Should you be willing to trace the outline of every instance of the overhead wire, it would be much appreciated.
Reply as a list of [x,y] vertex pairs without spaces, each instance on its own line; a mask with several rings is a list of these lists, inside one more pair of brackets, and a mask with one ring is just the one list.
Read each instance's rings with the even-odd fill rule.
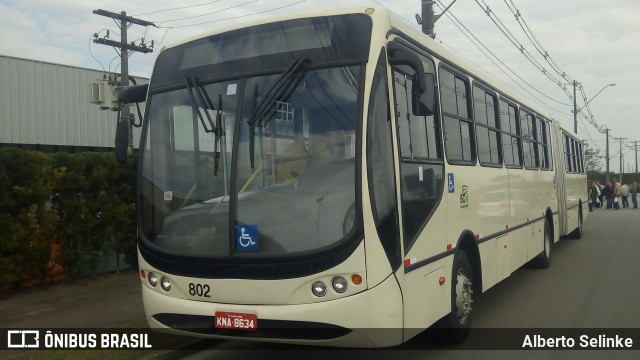
[[372,1],[385,9],[390,12],[401,18],[406,22],[411,25],[417,27],[419,27],[416,23],[405,18],[405,17],[398,13],[394,11],[390,8],[388,7],[376,0],[370,0]]
[[160,23],[164,23],[180,21],[192,19],[211,15],[219,13],[228,10],[236,8],[252,3],[259,1],[257,0],[252,0],[239,4],[238,4],[221,9],[214,11],[202,14],[191,16],[181,18],[165,20],[157,20],[153,22]]
[[208,21],[203,22],[184,25],[174,26],[157,26],[160,28],[167,28],[171,29],[176,28],[182,28],[201,25],[211,23],[241,18],[251,16],[257,15],[274,11],[289,7],[290,7],[304,2],[308,0],[299,0],[297,2],[266,10],[243,15],[236,16]]
[[104,66],[94,55],[91,50],[91,46],[94,35],[91,35],[89,38],[88,49],[91,57],[99,63],[103,70],[103,73],[106,73],[106,70]]
[[[569,91],[566,86],[572,84],[563,84],[554,77],[550,75],[549,71],[537,61],[533,57],[516,38],[489,7],[484,0],[475,0],[480,7],[490,18],[507,39],[509,39],[527,59],[530,62],[540,71],[563,90],[569,98],[577,102]],[[515,5],[512,0],[503,0],[527,37],[536,50],[545,60],[549,64],[550,68],[565,80],[571,83],[575,86],[576,82],[569,77],[566,72],[560,68],[556,61],[549,55],[547,50],[543,47],[540,41],[535,35],[520,12]],[[581,109],[586,110],[587,116],[580,113],[578,115],[582,116],[599,131],[602,132],[601,127],[595,120],[582,85],[577,83],[581,93],[584,105]]]
[[[568,105],[552,98],[547,95],[528,82],[513,70],[496,55],[455,16],[452,11],[448,10],[445,14],[449,19],[474,45],[501,71],[523,90],[535,99],[549,108],[561,114],[569,115],[571,114],[551,106],[536,96],[523,86],[520,82],[522,82],[543,96],[562,105]],[[516,77],[521,81],[517,81],[492,59],[482,48],[483,48],[490,54]],[[444,6],[440,3],[435,4],[442,10]],[[471,40],[471,37],[476,40]],[[479,43],[482,47],[480,49]]]
[[578,123],[583,126],[584,131],[588,137],[591,142],[589,143],[599,151],[605,151],[599,147],[596,143],[596,142],[593,138],[586,125],[583,120],[583,121]]
[[214,0],[216,1],[211,1],[206,3],[191,5],[179,7],[170,8],[166,9],[158,10],[150,12],[133,15],[134,17],[143,16],[164,12],[176,10],[180,10],[192,8],[209,5],[220,1],[222,0]]
[[[512,0],[503,0],[520,26],[523,32],[530,42],[538,52],[547,62],[554,71],[564,79],[569,82],[574,82],[560,66],[553,59],[548,53],[548,52],[542,45],[529,26],[519,10],[515,5]],[[584,118],[597,129],[600,131],[601,126],[597,124],[592,113],[582,84],[580,84],[579,87],[582,97],[584,105],[581,109],[585,109],[588,115]]]
[[[480,7],[490,18],[494,24],[503,34],[523,55],[531,64],[545,75],[550,80],[565,92],[568,98],[577,102],[569,91],[566,86],[571,84],[564,84],[551,74],[549,70],[538,62],[524,47],[495,14],[483,0],[475,0]],[[547,62],[552,70],[568,82],[573,82],[566,72],[562,70],[544,48],[511,0],[507,4],[507,0],[503,0],[514,16],[525,34],[536,50]],[[596,149],[603,151],[601,147],[597,145],[586,125],[588,123],[594,126],[599,132],[604,133],[602,127],[595,121],[594,116],[589,105],[583,85],[579,83],[578,87],[584,104],[576,116],[580,118],[580,124]],[[512,80],[514,79],[510,76],[489,57],[455,22],[449,18],[468,39],[504,73]],[[473,33],[467,29],[467,32],[472,36],[490,53],[499,60],[499,58],[488,49]],[[560,102],[553,99],[557,102],[569,106],[574,105]],[[456,19],[464,28],[464,26],[456,17]],[[614,137],[609,132],[609,138]],[[551,108],[548,104],[541,102]],[[442,5],[438,5],[442,10]],[[508,66],[509,71],[513,72]],[[533,96],[529,91],[526,92]],[[520,84],[517,84],[525,90]],[[506,66],[501,60],[500,62]],[[539,101],[541,100],[534,96]]]
[[551,57],[542,45],[526,22],[526,21],[520,12],[516,7],[512,0],[503,0],[516,19],[526,36],[534,47],[547,62],[556,73],[561,76],[567,81],[571,82],[572,81],[565,71],[562,70],[558,65]]
[[513,34],[495,14],[483,0],[474,0],[501,32],[523,55],[530,63],[552,82],[562,89],[567,95],[569,99],[573,99],[573,97],[564,84],[553,76],[549,71],[532,56]]

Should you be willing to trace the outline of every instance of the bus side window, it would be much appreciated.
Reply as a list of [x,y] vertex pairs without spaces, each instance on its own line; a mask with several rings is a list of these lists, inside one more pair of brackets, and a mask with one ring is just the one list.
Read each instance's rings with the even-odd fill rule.
[[476,135],[478,150],[478,158],[481,165],[491,165],[495,166],[502,165],[502,161],[500,157],[500,139],[498,121],[496,114],[496,99],[494,94],[485,90],[477,85],[473,85],[474,116],[476,124]]
[[502,133],[502,138],[504,162],[507,167],[522,167],[521,152],[521,139],[518,132],[517,114],[517,110],[515,106],[501,99],[499,102],[500,116],[500,122]]
[[530,169],[535,169],[539,168],[537,145],[537,133],[534,120],[534,116],[527,111],[521,110],[520,114],[521,124],[521,128],[523,151],[523,156],[525,168]]
[[475,136],[473,130],[473,125],[468,103],[469,97],[469,83],[467,78],[440,67],[440,80],[441,102],[445,135],[445,144],[447,155],[449,162],[453,162],[470,165],[475,164]]

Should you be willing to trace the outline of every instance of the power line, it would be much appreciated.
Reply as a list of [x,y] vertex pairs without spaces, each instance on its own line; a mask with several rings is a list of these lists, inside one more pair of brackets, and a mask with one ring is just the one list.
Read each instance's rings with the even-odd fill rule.
[[207,13],[182,18],[165,20],[157,20],[154,22],[163,23],[173,22],[187,20],[197,18],[219,13],[228,10],[236,8],[252,3],[259,1],[257,0],[251,0],[246,2],[239,4],[227,7],[228,8],[221,9]]
[[560,81],[550,74],[550,72],[535,59],[501,21],[483,0],[474,0],[501,32],[535,68],[541,72],[551,81],[563,90],[564,90],[569,99],[573,99],[573,97],[564,84]]
[[93,54],[91,50],[91,45],[92,41],[95,36],[98,36],[98,33],[94,33],[96,34],[90,36],[89,39],[88,49],[91,57],[99,63],[103,70],[103,73],[106,73],[106,70],[104,66]]
[[[500,30],[520,51],[532,64],[546,75],[551,80],[557,83],[574,102],[574,112],[577,112],[575,104],[577,103],[576,88],[578,83],[567,75],[552,58],[544,48],[531,29],[520,12],[516,7],[512,0],[503,0],[515,18],[527,38],[537,51],[546,61],[554,71],[564,79],[572,83],[574,87],[574,93],[572,97],[564,85],[558,82],[556,78],[550,75],[545,67],[544,67],[531,56],[517,40],[514,36],[491,10],[484,0],[475,0],[478,5],[484,10],[494,23]],[[588,114],[587,121],[594,125],[600,131],[600,126],[595,122],[593,114],[590,109],[584,89],[580,83],[580,90],[583,98],[584,106]],[[574,114],[575,119],[574,131],[576,131],[578,113]],[[478,2],[480,1],[485,5],[486,9]]]
[[385,9],[390,12],[403,19],[404,21],[413,26],[416,27],[421,28],[415,23],[407,19],[398,13],[394,11],[388,7],[376,0],[370,0],[372,1]]
[[157,26],[160,28],[167,28],[171,29],[176,28],[181,28],[201,25],[211,23],[241,18],[251,16],[257,15],[274,11],[289,7],[290,7],[304,2],[308,0],[301,0],[294,3],[289,4],[263,11],[253,13],[220,19],[191,24],[178,26],[169,26],[171,27],[163,26]]
[[187,6],[178,7],[166,9],[158,10],[150,12],[140,14],[132,15],[135,16],[142,16],[164,12],[176,10],[179,10],[192,8],[209,5],[218,2],[222,0],[214,0],[216,1],[212,1],[205,3]]
[[590,141],[590,144],[594,144],[592,145],[599,151],[605,151],[597,145],[597,143],[589,132],[583,120],[580,124],[583,127],[584,131],[587,135]]
[[539,40],[535,36],[531,29],[526,22],[524,18],[520,12],[516,7],[512,0],[506,1],[508,0],[503,0],[516,19],[526,36],[534,47],[547,62],[556,73],[564,78],[567,82],[572,82],[568,75],[563,71],[551,57],[541,44]]
[[[514,75],[524,83],[531,88],[545,97],[551,100],[559,103],[563,105],[569,105],[558,101],[546,95],[546,94],[539,90],[524,79],[513,70],[496,55],[480,40],[454,15],[452,11],[445,13],[445,14],[449,19],[471,42],[475,46],[501,71],[523,90],[535,99],[549,108],[559,113],[570,115],[570,114],[562,111],[551,106],[534,95],[519,82],[515,80],[512,76],[507,73],[481,48],[477,45],[479,44],[499,62]],[[441,10],[442,8],[442,4],[437,4]],[[471,37],[476,40],[471,40]]]
[[[544,58],[554,71],[567,81],[573,83],[574,87],[574,97],[575,95],[575,86],[577,85],[576,81],[572,80],[559,66],[552,58],[544,48],[533,32],[520,12],[516,7],[512,0],[503,0],[513,15],[520,26],[523,32],[530,42],[542,57]],[[580,85],[580,90],[583,98],[584,106],[588,113],[589,117],[588,121],[598,129],[601,127],[595,122],[594,117],[588,105],[587,97],[581,84]],[[574,99],[574,105],[577,100],[578,99]],[[575,106],[574,107],[574,111],[576,111]],[[577,114],[573,115],[577,117]]]
[[[568,98],[573,100],[574,104],[569,104],[558,101],[543,94],[545,97],[563,105],[569,106],[573,105],[576,119],[574,127],[577,127],[577,120],[578,114],[600,131],[602,131],[600,126],[595,122],[593,114],[589,106],[584,89],[580,83],[580,90],[583,98],[584,106],[588,116],[578,112],[575,105],[577,97],[575,93],[577,82],[571,80],[567,74],[560,67],[547,52],[533,32],[520,12],[516,7],[512,0],[503,0],[515,18],[524,33],[539,54],[546,60],[553,72],[557,73],[565,80],[573,82],[574,88],[574,94],[572,95],[564,84],[560,81],[544,66],[529,52],[525,48],[517,38],[500,19],[496,13],[491,10],[484,0],[475,0],[476,3],[490,19],[498,29],[518,50],[530,63],[546,77],[564,91]],[[478,42],[479,40],[468,29],[467,30]],[[547,103],[545,105],[561,113],[568,114],[550,107]],[[491,54],[499,60],[497,56],[487,49]],[[535,87],[528,84],[532,88],[539,92]],[[489,57],[485,52],[481,50],[485,56]],[[507,69],[515,74],[508,66]],[[522,78],[516,74],[516,76],[522,80]],[[506,67],[506,65],[501,61],[500,62]],[[505,73],[512,80],[514,79]],[[485,49],[487,48],[480,42]],[[489,59],[496,65],[494,61]],[[534,96],[537,100],[541,100]]]

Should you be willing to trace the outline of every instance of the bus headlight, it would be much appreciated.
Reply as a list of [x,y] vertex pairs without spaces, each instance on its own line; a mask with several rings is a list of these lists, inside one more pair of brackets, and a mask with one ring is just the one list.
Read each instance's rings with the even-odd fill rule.
[[155,273],[151,272],[150,271],[148,278],[149,284],[154,287],[157,285],[158,281],[158,279]]
[[321,297],[325,295],[326,293],[326,285],[321,281],[316,281],[312,286],[312,290],[313,294],[319,297]]
[[168,291],[171,289],[171,284],[170,280],[166,277],[162,277],[161,282],[161,286],[163,290]]
[[348,285],[347,281],[344,277],[340,276],[337,276],[333,278],[332,283],[333,289],[338,293],[344,293],[347,289]]

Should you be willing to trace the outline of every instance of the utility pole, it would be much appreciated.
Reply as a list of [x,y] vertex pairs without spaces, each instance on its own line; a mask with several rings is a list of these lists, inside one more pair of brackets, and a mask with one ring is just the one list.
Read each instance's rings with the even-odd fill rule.
[[635,153],[635,172],[637,173],[639,172],[638,167],[638,141],[634,141]]
[[422,32],[432,38],[435,38],[434,26],[436,21],[443,15],[448,11],[448,9],[458,0],[453,0],[453,2],[445,8],[441,14],[437,15],[434,12],[433,6],[436,2],[433,0],[421,0],[422,8],[421,6],[422,14],[422,18],[420,15],[416,15],[416,19],[419,25],[422,25]]
[[577,134],[577,105],[576,92],[577,84],[578,84],[576,80],[574,80],[573,83],[573,97],[574,107],[573,111],[574,115],[574,134]]
[[609,144],[609,130],[611,130],[607,127],[605,128],[606,140],[606,182],[608,183],[610,180],[610,167]]
[[[106,39],[97,38],[93,40],[94,43],[112,46],[119,49],[121,61],[121,73],[120,86],[125,87],[129,85],[129,74],[128,63],[129,51],[135,51],[145,53],[152,52],[152,49],[143,45],[141,46],[135,45],[134,43],[128,44],[127,35],[128,23],[143,26],[152,26],[157,27],[154,23],[127,16],[125,10],[119,14],[100,9],[93,10],[94,14],[112,18],[120,21],[120,27],[121,41],[118,42]],[[133,148],[133,134],[131,120],[131,116],[128,104],[121,104],[120,117],[119,121],[129,121],[129,130],[128,139],[130,153]]]
[[622,182],[623,167],[623,163],[622,144],[622,140],[626,140],[628,138],[624,138],[620,137],[622,138],[614,138],[614,140],[619,140],[620,142],[620,178],[619,180],[621,184]]

